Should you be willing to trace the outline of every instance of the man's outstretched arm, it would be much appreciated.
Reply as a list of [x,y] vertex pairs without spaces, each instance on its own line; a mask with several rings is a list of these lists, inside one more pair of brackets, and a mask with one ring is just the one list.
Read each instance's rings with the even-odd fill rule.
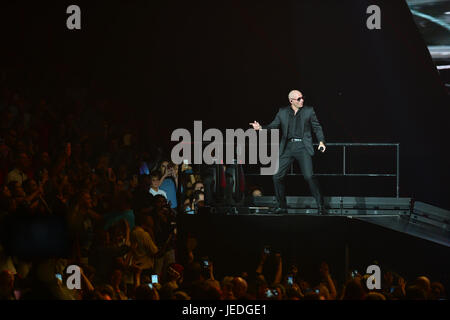
[[266,125],[261,125],[256,121],[252,122],[254,123],[249,123],[249,125],[254,126],[252,127],[256,130],[265,129],[276,129],[280,128],[281,123],[280,116],[280,112],[278,112],[275,118],[270,124]]

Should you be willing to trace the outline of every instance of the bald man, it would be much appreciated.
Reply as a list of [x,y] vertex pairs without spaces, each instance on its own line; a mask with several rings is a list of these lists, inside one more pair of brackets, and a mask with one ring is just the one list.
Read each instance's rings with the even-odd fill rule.
[[255,130],[266,129],[281,129],[281,135],[279,167],[277,172],[273,177],[276,196],[278,203],[278,207],[273,211],[276,213],[287,213],[287,206],[285,192],[284,179],[292,162],[296,159],[303,175],[309,186],[311,192],[317,203],[319,214],[323,215],[327,214],[323,202],[323,197],[320,191],[319,185],[313,173],[312,158],[314,154],[314,150],[312,142],[312,130],[319,142],[318,150],[325,152],[326,148],[324,135],[321,126],[315,113],[313,107],[304,105],[304,98],[302,93],[297,90],[292,90],[288,95],[290,106],[280,108],[274,120],[268,125],[262,126],[256,121],[250,124]]

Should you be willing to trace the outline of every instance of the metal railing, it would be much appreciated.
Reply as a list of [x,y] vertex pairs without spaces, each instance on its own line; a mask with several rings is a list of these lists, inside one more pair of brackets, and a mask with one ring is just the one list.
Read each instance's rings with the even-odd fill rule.
[[[343,164],[342,173],[332,173],[324,174],[326,173],[318,174],[314,174],[317,176],[350,176],[357,177],[355,176],[364,177],[396,177],[396,198],[399,198],[399,185],[400,181],[399,177],[400,169],[399,153],[400,149],[400,143],[327,143],[326,146],[339,146],[343,147],[343,155],[342,153],[343,160]],[[395,146],[396,150],[396,171],[394,174],[390,173],[384,173],[380,174],[370,173],[357,174],[347,173],[346,158],[346,151],[347,147],[362,147],[360,146],[380,147],[385,146],[389,146],[391,147]],[[300,173],[293,173],[293,164],[292,162],[289,175],[303,175]],[[248,175],[260,175],[258,174],[245,174]],[[313,144],[316,146],[319,144]]]

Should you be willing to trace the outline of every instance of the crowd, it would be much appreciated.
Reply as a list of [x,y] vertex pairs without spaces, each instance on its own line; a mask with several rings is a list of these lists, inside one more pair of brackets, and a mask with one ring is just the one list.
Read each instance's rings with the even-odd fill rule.
[[[210,176],[202,174],[201,170],[188,164],[175,165],[160,148],[156,148],[142,136],[139,127],[125,123],[119,109],[113,116],[108,111],[112,104],[106,100],[79,101],[62,98],[52,100],[47,97],[35,96],[3,87],[0,98],[0,227],[1,231],[0,254],[0,299],[111,300],[208,299],[241,300],[264,299],[270,300],[409,299],[444,299],[446,294],[442,285],[423,276],[409,282],[393,272],[384,274],[382,290],[369,291],[365,285],[367,275],[354,275],[339,289],[325,262],[319,270],[322,280],[318,283],[310,283],[299,275],[297,266],[292,266],[283,274],[282,257],[278,254],[262,252],[260,263],[252,270],[215,279],[214,262],[196,255],[197,240],[194,235],[188,238],[183,251],[176,247],[177,233],[176,217],[180,214],[196,214],[205,204],[205,196],[211,193]],[[45,238],[47,233],[38,227],[40,222],[63,221],[62,233],[56,239],[62,243],[50,245],[49,253],[41,255],[41,249],[27,233],[37,233],[37,237]],[[81,289],[69,289],[67,283],[70,279],[72,264],[80,267]],[[252,198],[263,195],[261,188],[246,186],[247,196],[244,200],[249,204]],[[226,190],[233,181],[227,177],[219,184]],[[20,234],[19,223],[27,224],[31,227]],[[221,199],[233,201],[225,190]],[[25,248],[38,248],[36,252],[31,252]]]

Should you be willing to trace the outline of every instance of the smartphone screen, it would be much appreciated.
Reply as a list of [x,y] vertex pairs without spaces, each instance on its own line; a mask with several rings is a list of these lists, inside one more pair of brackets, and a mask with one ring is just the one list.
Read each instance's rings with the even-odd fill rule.
[[289,276],[287,281],[289,285],[291,285],[292,287],[293,283],[293,277],[291,276]]
[[55,277],[59,280],[62,281],[62,275],[58,273],[56,275],[55,273]]
[[146,162],[143,162],[141,166],[140,165],[139,174],[142,175],[149,175],[150,173],[150,171]]
[[153,284],[152,283],[148,283],[148,287],[151,289],[153,289]]
[[152,275],[152,284],[157,283],[158,283],[158,275]]
[[265,293],[267,298],[269,298],[273,297],[273,295],[270,289],[267,289]]

